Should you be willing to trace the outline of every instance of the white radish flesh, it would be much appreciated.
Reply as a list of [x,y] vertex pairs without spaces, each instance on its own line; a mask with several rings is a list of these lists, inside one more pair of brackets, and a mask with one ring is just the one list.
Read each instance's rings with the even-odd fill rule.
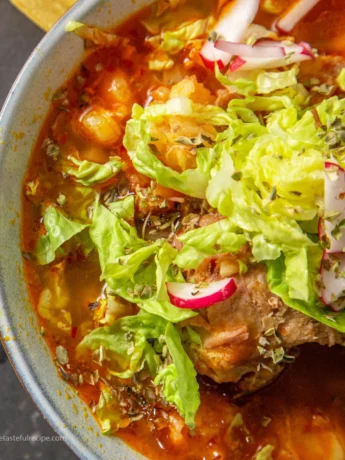
[[[222,39],[233,42],[241,42],[246,33],[248,28],[253,21],[257,13],[259,6],[259,0],[235,0],[234,2],[230,3],[223,15],[221,17],[211,35],[214,34],[216,38]],[[213,40],[209,39],[203,47],[200,54],[206,66],[212,68],[214,67],[214,63],[217,62],[219,67],[222,68],[230,62],[231,55],[215,48]]]
[[230,42],[223,40],[218,40],[215,44],[216,48],[232,55],[239,55],[245,58],[249,57],[260,58],[281,58],[285,56],[285,51],[284,47],[272,46],[252,46],[240,43],[236,43]]
[[[233,72],[240,69],[244,71],[259,69],[267,69],[276,68],[312,59],[313,55],[309,45],[305,43],[297,44],[292,43],[288,44],[285,42],[277,42],[267,40],[258,42],[255,46],[265,48],[269,46],[274,47],[283,48],[285,53],[285,57],[275,58],[269,58],[245,57],[239,56],[233,60],[230,66],[230,71]],[[241,62],[241,65],[238,63]]]
[[341,275],[345,275],[345,254],[329,254],[325,253],[323,258],[321,270],[322,287],[321,292],[321,298],[324,304],[330,306],[335,311],[339,311],[345,308],[345,278]]
[[324,190],[324,196],[325,218],[323,224],[324,231],[329,243],[329,247],[326,252],[333,253],[343,252],[345,245],[345,220],[345,172],[340,166],[334,163],[326,162],[325,165]]
[[277,28],[283,32],[290,32],[295,26],[320,0],[298,0],[293,7],[288,10],[286,14],[281,17],[276,24]]
[[196,309],[208,307],[225,300],[234,294],[237,288],[236,284],[233,278],[227,278],[222,280],[209,283],[205,286],[196,284],[189,283],[167,282],[167,288],[171,303],[176,306],[181,308]]

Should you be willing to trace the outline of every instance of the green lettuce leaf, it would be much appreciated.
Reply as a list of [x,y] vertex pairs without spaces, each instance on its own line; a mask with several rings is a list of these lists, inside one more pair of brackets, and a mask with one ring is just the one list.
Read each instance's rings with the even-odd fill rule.
[[176,307],[169,302],[171,301],[157,301],[154,297],[146,300],[141,300],[138,304],[141,309],[145,311],[159,316],[173,323],[178,323],[194,316],[198,316],[196,315],[199,314],[192,310],[187,309],[183,309]]
[[266,260],[275,260],[280,256],[281,252],[281,247],[277,244],[267,242],[263,234],[256,234],[252,239],[252,252],[254,257],[257,262],[260,262]]
[[147,121],[158,123],[164,121],[164,117],[168,117],[172,115],[177,115],[190,118],[201,124],[204,123],[209,123],[215,126],[228,126],[234,118],[228,112],[217,106],[211,105],[204,105],[192,102],[192,100],[185,96],[180,96],[169,99],[166,104],[153,104],[144,109],[140,106],[136,104],[133,106],[132,113],[132,117],[135,119],[149,120]]
[[92,224],[90,228],[90,237],[98,252],[102,273],[101,277],[106,280],[107,284],[114,293],[130,302],[135,303],[144,310],[173,322],[179,322],[196,315],[194,311],[175,307],[170,303],[165,284],[168,280],[169,270],[177,251],[161,239],[151,244],[139,238],[135,229],[101,204],[95,210]]
[[342,91],[345,91],[345,68],[342,68],[337,78],[337,82],[339,86]]
[[47,232],[45,235],[41,236],[37,243],[34,254],[38,263],[41,265],[49,264],[55,259],[56,251],[60,250],[62,255],[61,246],[66,242],[76,235],[80,233],[90,225],[88,224],[83,224],[69,219],[65,216],[53,206],[49,206],[46,210],[44,216],[44,226]]
[[230,101],[229,106],[230,108],[234,107],[247,108],[254,111],[259,112],[270,112],[292,107],[300,108],[301,102],[305,102],[305,97],[300,101],[299,95],[292,93],[292,95],[284,94],[277,94],[268,96],[264,96],[250,95],[243,99],[234,99]]
[[113,177],[119,172],[123,165],[119,157],[110,157],[109,161],[104,164],[100,164],[92,162],[85,160],[79,160],[73,157],[70,157],[70,161],[78,168],[70,168],[65,171],[68,175],[74,177],[77,183],[86,186],[91,186],[102,183],[107,181]]
[[157,290],[156,295],[156,301],[169,301],[169,297],[167,291],[166,284],[168,272],[169,268],[175,259],[177,254],[177,250],[168,243],[166,241],[156,254],[155,259],[156,267],[156,286]]
[[76,21],[69,21],[65,27],[65,32],[73,32],[79,28],[84,27],[84,24]]
[[150,142],[149,125],[148,121],[133,119],[127,122],[124,140],[124,145],[128,151],[130,157],[136,170],[149,177],[156,180],[160,184],[194,197],[201,198],[205,198],[205,192],[208,182],[210,171],[214,164],[215,158],[215,154],[212,149],[200,148],[197,152],[197,169],[188,169],[181,173],[177,172],[163,164],[152,152],[148,144]]
[[165,186],[197,198],[204,198],[211,170],[215,164],[217,157],[216,152],[210,148],[198,148],[196,154],[197,167],[193,169],[188,169],[180,173],[166,166],[160,161],[158,156],[152,152],[149,145],[151,141],[150,127],[152,123],[162,123],[168,116],[175,115],[188,118],[197,125],[207,123],[217,126],[227,126],[235,117],[217,106],[196,104],[186,97],[171,98],[166,104],[154,104],[144,109],[137,104],[133,105],[132,119],[127,122],[124,143],[135,168],[141,173],[153,179]]
[[173,364],[162,370],[157,376],[155,380],[156,385],[163,383],[163,392],[164,396],[167,401],[176,405],[181,415],[189,428],[195,429],[195,417],[200,405],[199,385],[196,378],[197,374],[193,364],[182,346],[181,339],[179,334],[173,325],[169,323],[166,328],[165,333],[165,339],[170,354],[173,360]]
[[108,262],[106,267],[102,273],[102,278],[106,279],[119,280],[125,280],[132,277],[136,273],[140,266],[145,262],[152,256],[156,254],[162,245],[162,240],[158,240],[150,245],[146,245],[129,254],[118,257],[112,257],[112,260]]
[[149,68],[150,70],[161,71],[167,70],[171,69],[174,65],[174,61],[170,58],[166,57],[165,59],[160,59],[156,56],[155,59],[150,59],[148,62]]
[[101,426],[101,430],[104,435],[108,435],[112,433],[117,431],[121,426],[122,417],[121,416],[121,408],[119,402],[112,394],[109,388],[102,384],[99,400],[95,410],[95,413],[99,421]]
[[[96,329],[86,336],[78,346],[77,351],[78,355],[93,352],[103,347],[110,363],[109,372],[121,378],[131,378],[136,373],[145,368],[150,372],[151,376],[156,377],[154,384],[164,384],[163,394],[168,402],[175,405],[190,428],[195,428],[195,416],[200,404],[199,388],[196,378],[196,371],[182,344],[181,337],[173,325],[162,318],[145,312],[141,312],[137,315],[121,318],[111,326]],[[165,342],[173,362],[168,371],[164,371],[162,350]],[[106,421],[103,429],[109,429],[112,424]],[[102,419],[109,419],[102,414]],[[106,408],[102,404],[101,409]]]
[[177,30],[171,31],[166,31],[161,34],[161,41],[159,47],[164,51],[172,55],[176,54],[183,49],[189,41],[197,38],[202,35],[206,33],[208,22],[208,18],[204,19],[200,19],[190,23],[183,23]]
[[96,27],[89,26],[79,22],[75,21],[69,21],[66,26],[65,29],[66,32],[71,32],[77,35],[82,39],[87,40],[95,45],[103,46],[108,47],[115,47],[122,43],[127,43],[129,39],[126,39],[115,34],[104,31]]
[[183,243],[183,247],[179,252],[175,260],[176,265],[184,269],[195,269],[206,257],[220,253],[237,253],[243,245],[247,242],[246,236],[238,233],[238,228],[233,223],[226,219],[220,221],[201,228],[189,231],[179,236],[178,239]]
[[308,302],[309,298],[309,284],[308,255],[306,248],[303,248],[298,251],[289,251],[285,253],[285,264],[286,268],[285,277],[287,283],[289,287],[289,296],[294,299],[304,300],[302,301]]
[[278,72],[257,71],[247,72],[246,73],[249,78],[237,78],[235,74],[233,75],[234,79],[232,79],[227,75],[222,74],[216,65],[215,71],[216,79],[226,86],[234,87],[235,92],[247,96],[257,94],[268,94],[293,86],[297,84],[297,75],[298,71],[296,67],[292,67],[290,70]]
[[309,298],[307,302],[299,299],[294,299],[289,295],[290,288],[286,276],[286,267],[284,254],[274,261],[267,262],[268,269],[267,280],[269,285],[270,291],[280,297],[285,304],[324,324],[345,334],[345,311],[334,313],[330,308],[326,307],[320,302],[312,284],[319,272],[322,255],[322,249],[318,248],[308,252],[308,267],[310,288],[309,291]]
[[[242,180],[233,179],[235,170],[233,161],[227,150],[223,150],[217,170],[212,171],[214,175],[210,182],[206,193],[208,201],[212,206],[218,209],[220,213],[227,217],[234,229],[240,230],[252,245],[253,255],[257,262],[277,259],[282,252],[286,254],[287,260],[291,262],[286,280],[289,284],[289,295],[293,298],[308,300],[309,289],[305,257],[303,257],[303,252],[306,248],[316,246],[302,230],[297,221],[284,215],[286,208],[286,200],[279,206],[275,202],[278,198],[273,199],[273,213],[269,206],[271,202],[268,196],[268,189],[262,190],[260,198],[257,191],[260,186],[260,161],[256,158],[256,168],[249,167],[251,157],[255,152],[255,146],[249,153],[246,164],[242,168]],[[264,143],[265,147],[265,155],[270,155],[270,148],[272,148],[272,158],[275,154],[275,146],[273,141],[273,145]],[[318,209],[315,201],[310,218],[315,217]],[[312,192],[312,175],[310,175],[310,190],[305,189],[306,196]],[[261,184],[267,186],[270,180],[268,173]],[[294,260],[299,262],[299,269],[294,268]],[[297,190],[297,185],[294,181],[292,190]],[[289,179],[287,172],[285,172],[285,181]],[[283,170],[282,172],[282,185],[284,185]],[[278,173],[272,169],[272,175]],[[265,174],[270,170],[267,166]],[[300,197],[304,195],[301,191]],[[318,189],[315,193],[319,193]]]
[[104,278],[105,274],[117,269],[117,264],[116,260],[120,257],[125,255],[127,251],[134,251],[145,246],[145,241],[140,239],[137,235],[136,229],[128,224],[122,219],[115,215],[103,205],[98,205],[94,212],[93,221],[90,227],[90,236],[99,254],[99,259],[102,271],[102,277]]
[[109,203],[108,207],[111,212],[118,217],[127,220],[133,219],[134,218],[135,206],[135,200],[133,194],[122,199]]
[[[171,276],[168,270],[168,265],[170,257],[176,251],[165,242],[162,248],[156,247],[156,255],[154,259],[147,264],[142,264],[135,273],[128,273],[125,277],[117,279],[111,278],[107,278],[107,283],[116,294],[132,303],[136,303],[142,310],[159,316],[171,322],[176,323],[197,315],[196,311],[178,308],[171,304],[167,294],[165,281],[171,281]],[[156,256],[160,253],[160,259]],[[185,281],[180,279],[178,281]]]
[[275,448],[274,446],[267,444],[269,445],[264,446],[257,454],[255,458],[255,460],[273,460],[273,456],[272,455]]
[[[77,350],[78,354],[84,354],[89,351],[95,351],[101,346],[105,348],[111,363],[109,370],[112,374],[122,378],[130,378],[145,367],[147,368],[152,376],[156,375],[161,362],[160,358],[156,353],[152,344],[154,341],[158,341],[161,335],[164,335],[167,323],[163,318],[141,311],[138,315],[125,317],[117,320],[112,326],[98,328],[94,330],[83,339],[78,346]],[[160,344],[156,343],[156,347]]]

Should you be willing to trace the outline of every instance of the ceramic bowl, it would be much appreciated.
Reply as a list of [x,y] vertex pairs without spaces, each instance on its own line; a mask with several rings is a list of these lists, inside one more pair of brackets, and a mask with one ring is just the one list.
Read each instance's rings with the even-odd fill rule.
[[49,350],[38,329],[36,318],[29,301],[23,275],[20,242],[21,187],[31,151],[49,108],[52,93],[68,78],[83,57],[83,42],[72,34],[66,34],[64,30],[68,21],[74,20],[103,27],[115,26],[150,2],[150,0],[80,0],[44,38],[34,51],[18,77],[7,98],[0,117],[0,330],[6,350],[18,376],[40,410],[59,436],[63,437],[74,452],[82,459],[125,460],[144,458],[115,437],[103,437],[88,408],[68,385],[58,375]]

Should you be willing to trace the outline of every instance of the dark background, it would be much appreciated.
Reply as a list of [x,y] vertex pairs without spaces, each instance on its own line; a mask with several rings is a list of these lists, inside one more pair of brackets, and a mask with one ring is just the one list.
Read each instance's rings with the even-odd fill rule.
[[[8,0],[0,0],[0,106],[1,108],[16,77],[34,48],[45,34],[13,7]],[[0,346],[0,436],[22,435],[45,436],[55,436],[55,434],[36,407],[21,385],[12,368],[1,345]],[[0,443],[0,460],[30,460],[34,459],[51,460],[73,460],[77,458],[63,442],[4,442]],[[55,0],[45,0],[49,2]]]

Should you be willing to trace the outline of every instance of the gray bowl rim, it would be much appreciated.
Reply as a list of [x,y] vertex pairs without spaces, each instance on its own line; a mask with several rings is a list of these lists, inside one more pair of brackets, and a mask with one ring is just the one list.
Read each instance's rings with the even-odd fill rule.
[[[80,0],[64,15],[42,39],[33,51],[17,77],[5,101],[0,114],[0,122],[3,128],[5,134],[10,128],[11,121],[19,107],[21,99],[25,96],[25,89],[34,76],[37,69],[59,43],[65,33],[65,27],[69,20],[80,20],[97,7],[101,2],[101,0]],[[25,359],[25,354],[16,341],[11,341],[11,347],[6,347],[6,342],[2,340],[5,349],[11,363],[17,375],[23,386],[54,431],[59,435],[79,458],[89,460],[96,459],[88,450],[81,440],[73,431],[70,427],[64,425],[64,421],[56,412],[46,396],[42,394],[40,384],[35,379],[32,371]],[[0,325],[0,329],[1,337],[4,337],[11,326],[9,311],[7,307],[8,303],[6,299],[3,284],[3,280],[0,272],[0,307],[2,314]]]

